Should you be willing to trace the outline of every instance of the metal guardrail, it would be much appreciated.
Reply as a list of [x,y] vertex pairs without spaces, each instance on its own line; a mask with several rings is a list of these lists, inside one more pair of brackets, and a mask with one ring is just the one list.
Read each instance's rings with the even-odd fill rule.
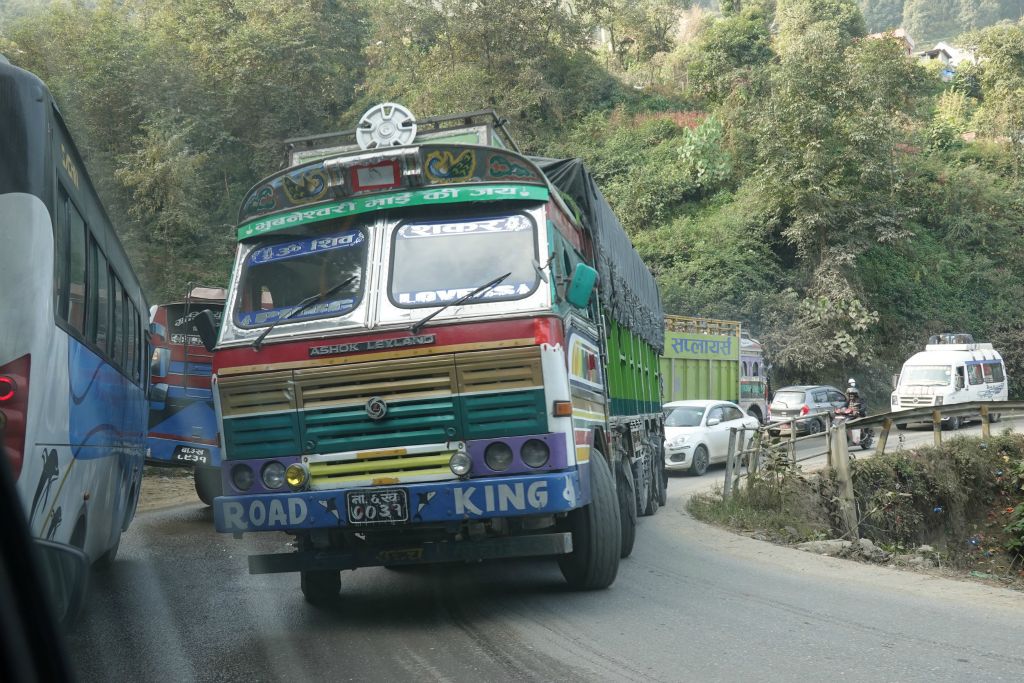
[[[722,494],[723,498],[728,498],[744,475],[748,478],[748,485],[753,485],[754,475],[760,471],[762,458],[776,453],[771,462],[796,465],[800,462],[825,455],[827,468],[834,473],[838,486],[838,500],[841,528],[844,538],[856,539],[858,535],[858,516],[850,467],[851,458],[847,445],[847,430],[876,426],[880,426],[879,442],[873,454],[884,454],[889,433],[894,425],[917,422],[932,422],[936,445],[942,444],[942,418],[978,418],[981,422],[982,438],[991,438],[989,415],[1014,416],[1024,415],[1024,401],[973,401],[946,405],[928,405],[908,410],[872,415],[854,420],[836,419],[832,416],[816,415],[813,419],[826,419],[828,426],[822,433],[796,437],[796,423],[812,418],[807,416],[777,421],[758,427],[750,442],[746,441],[746,430],[732,428],[729,439],[729,452],[725,468],[725,484]],[[798,459],[796,455],[796,442],[821,438],[825,445],[824,453],[815,452]],[[768,430],[791,422],[791,436],[783,441],[765,442]],[[788,458],[780,459],[781,450],[787,451]],[[746,472],[739,471],[745,460]]]
[[[882,413],[861,418],[836,420],[835,416],[828,412],[813,413],[770,422],[757,428],[748,442],[747,429],[731,429],[723,495],[728,497],[741,478],[757,472],[766,455],[770,458],[774,451],[776,461],[783,451],[787,452],[789,464],[795,467],[798,463],[825,455],[830,466],[836,467],[837,454],[833,451],[842,451],[844,461],[849,458],[846,446],[846,429],[862,429],[876,426],[880,427],[875,455],[884,453],[891,429],[895,424],[930,422],[933,426],[935,445],[941,445],[942,419],[952,417],[967,417],[980,419],[983,438],[990,438],[990,415],[1024,415],[1024,401],[978,401],[936,406],[924,406],[911,409]],[[821,433],[796,436],[796,424],[811,419],[825,420],[826,427]],[[821,439],[823,448],[797,457],[796,443]],[[788,439],[772,441],[769,432],[788,425],[790,426]],[[746,473],[740,471],[745,462],[747,467]],[[843,443],[835,443],[840,437]]]

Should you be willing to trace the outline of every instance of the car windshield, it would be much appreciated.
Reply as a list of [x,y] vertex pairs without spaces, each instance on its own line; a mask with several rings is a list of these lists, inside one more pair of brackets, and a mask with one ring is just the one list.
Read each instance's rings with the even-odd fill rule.
[[665,426],[672,427],[685,427],[700,426],[705,410],[705,407],[695,406],[684,406],[672,408],[666,412]]
[[[362,228],[339,230],[336,225],[334,230],[318,235],[300,238],[292,237],[265,242],[252,250],[244,261],[241,280],[234,304],[235,322],[242,327],[263,327],[287,318],[301,302],[315,296],[330,293],[326,300],[310,305],[290,318],[284,323],[345,315],[357,307],[361,298],[368,239]],[[334,293],[330,290],[352,276],[357,279]]]
[[951,366],[947,366],[932,365],[930,366],[909,366],[905,367],[900,382],[902,386],[944,386],[952,384],[952,370]]
[[399,225],[394,234],[390,290],[389,294],[393,304],[403,308],[433,307],[454,301],[486,283],[506,273],[511,273],[503,282],[473,297],[470,301],[498,301],[524,298],[536,289],[538,278],[536,266],[535,224],[527,214],[516,214],[465,219],[407,222]]
[[785,408],[802,406],[805,402],[805,392],[801,391],[778,391],[772,402],[772,407],[778,407]]

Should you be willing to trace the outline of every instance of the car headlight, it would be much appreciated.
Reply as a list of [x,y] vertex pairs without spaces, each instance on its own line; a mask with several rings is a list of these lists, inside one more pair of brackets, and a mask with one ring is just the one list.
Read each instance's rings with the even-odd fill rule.
[[536,468],[544,466],[548,461],[550,453],[548,445],[543,441],[536,439],[529,439],[523,445],[520,452],[520,456],[524,463],[531,467]]
[[240,491],[248,491],[252,486],[254,482],[254,474],[250,466],[246,464],[237,464],[231,470],[231,478],[233,486]]
[[687,436],[676,436],[666,441],[666,446],[675,448],[681,446],[685,444],[687,440]]
[[284,465],[276,461],[272,461],[263,466],[261,473],[262,482],[267,489],[277,489],[282,487],[285,482],[285,469]]
[[499,442],[490,443],[485,450],[485,462],[490,469],[494,471],[503,471],[509,468],[513,459],[513,454],[511,448],[503,442]]

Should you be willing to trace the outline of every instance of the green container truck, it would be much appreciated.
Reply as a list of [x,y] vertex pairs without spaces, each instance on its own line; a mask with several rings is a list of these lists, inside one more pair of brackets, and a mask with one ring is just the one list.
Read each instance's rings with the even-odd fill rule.
[[767,417],[766,382],[761,347],[758,342],[744,335],[740,322],[681,316],[666,316],[665,347],[660,360],[664,402],[696,399],[733,401],[748,413],[763,420]]

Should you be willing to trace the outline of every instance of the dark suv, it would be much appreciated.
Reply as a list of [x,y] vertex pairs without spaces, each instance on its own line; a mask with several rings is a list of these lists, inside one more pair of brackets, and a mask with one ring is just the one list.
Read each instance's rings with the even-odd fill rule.
[[[824,413],[834,414],[836,409],[845,406],[846,398],[843,392],[834,386],[826,385],[800,385],[784,387],[776,391],[770,406],[771,420],[775,421],[797,417],[804,415],[812,416],[816,414],[821,416],[795,421],[797,434],[815,434],[824,430],[828,423]],[[788,434],[791,426],[787,423],[770,428],[771,435]]]

